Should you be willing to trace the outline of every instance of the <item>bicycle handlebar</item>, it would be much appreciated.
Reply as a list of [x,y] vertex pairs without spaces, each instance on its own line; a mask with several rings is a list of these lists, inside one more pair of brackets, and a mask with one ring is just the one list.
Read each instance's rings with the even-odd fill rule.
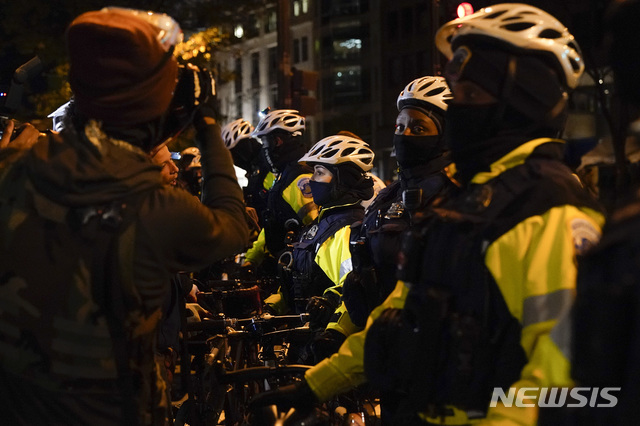
[[308,365],[293,364],[285,366],[271,367],[266,366],[252,367],[231,371],[221,370],[219,379],[223,383],[229,384],[233,383],[260,380],[271,378],[275,376],[283,376],[295,374],[302,374],[312,367]]
[[294,321],[299,321],[303,324],[307,322],[309,315],[306,313],[295,315],[286,315],[276,316],[266,313],[259,316],[239,319],[235,318],[205,319],[199,322],[187,323],[186,328],[187,331],[207,331],[217,333],[226,333],[228,328],[236,329],[239,326],[245,326],[253,324],[285,324]]
[[196,322],[186,323],[186,331],[205,331],[214,332],[218,334],[226,332],[228,327],[235,328],[237,325],[237,319],[203,319],[202,321]]

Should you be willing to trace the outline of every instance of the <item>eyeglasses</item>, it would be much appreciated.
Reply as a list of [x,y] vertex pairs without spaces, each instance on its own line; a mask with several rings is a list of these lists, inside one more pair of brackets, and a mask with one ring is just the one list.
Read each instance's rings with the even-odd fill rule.
[[114,11],[132,15],[149,23],[155,26],[159,31],[157,39],[163,47],[165,51],[170,52],[179,43],[183,41],[183,33],[178,23],[169,15],[162,13],[157,13],[150,11],[145,11],[137,9],[117,7],[106,7],[100,10],[105,12],[110,11]]

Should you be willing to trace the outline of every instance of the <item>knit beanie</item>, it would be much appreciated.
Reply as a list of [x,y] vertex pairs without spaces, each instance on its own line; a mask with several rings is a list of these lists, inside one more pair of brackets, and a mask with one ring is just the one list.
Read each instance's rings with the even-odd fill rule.
[[159,30],[151,24],[126,12],[116,10],[87,12],[77,17],[70,25],[66,33],[70,62],[69,79],[77,111],[84,117],[97,119],[114,126],[129,126],[147,122],[162,115],[168,110],[177,80],[178,66],[170,51],[166,51],[157,39]]

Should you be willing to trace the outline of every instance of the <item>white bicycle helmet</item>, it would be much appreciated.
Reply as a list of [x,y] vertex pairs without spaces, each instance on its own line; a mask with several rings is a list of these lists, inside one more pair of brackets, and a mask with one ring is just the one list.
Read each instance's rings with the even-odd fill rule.
[[301,135],[305,129],[305,119],[297,110],[285,109],[277,109],[267,112],[266,115],[260,120],[253,133],[254,137],[259,138],[272,132],[277,129],[285,130],[295,136]]
[[178,23],[170,16],[164,13],[160,13],[144,10],[129,8],[111,6],[102,8],[101,12],[115,12],[132,15],[153,25],[158,29],[157,41],[161,44],[165,51],[172,51],[175,46],[183,41],[184,37],[183,33]]
[[222,129],[221,134],[226,148],[230,150],[236,146],[240,140],[250,138],[252,138],[252,134],[254,127],[247,121],[242,118],[239,118],[225,125]]
[[189,169],[201,167],[201,155],[200,150],[196,147],[189,147],[180,152],[180,156],[183,161],[183,170],[189,170]]
[[580,49],[577,43],[566,27],[554,17],[546,12],[536,7],[524,4],[512,3],[514,4],[499,4],[484,8],[474,14],[448,22],[438,30],[435,40],[438,49],[449,59],[453,56],[452,45],[453,40],[461,36],[479,36],[496,40],[516,48],[516,50],[529,51],[552,55],[567,86],[574,89],[585,68]]
[[444,77],[425,76],[412,81],[404,89],[399,95],[397,99],[397,105],[399,112],[405,105],[419,102],[423,102],[440,109],[443,113],[447,111],[448,103],[453,97]]
[[367,143],[359,139],[340,135],[333,135],[325,138],[316,143],[299,161],[301,163],[315,163],[332,165],[336,165],[350,162],[356,165],[364,172],[371,170],[373,166],[374,153],[369,147]]

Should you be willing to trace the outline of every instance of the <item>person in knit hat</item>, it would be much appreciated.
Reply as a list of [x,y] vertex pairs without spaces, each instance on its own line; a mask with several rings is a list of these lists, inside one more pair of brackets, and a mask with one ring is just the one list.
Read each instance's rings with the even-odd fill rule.
[[[168,425],[171,407],[161,358],[155,356],[155,336],[171,277],[179,271],[194,271],[244,249],[248,235],[241,190],[236,181],[231,157],[224,145],[209,102],[213,92],[203,90],[197,109],[185,89],[206,75],[187,66],[181,70],[171,52],[181,36],[179,25],[167,15],[124,9],[109,8],[82,14],[71,23],[66,33],[70,62],[69,78],[75,105],[61,130],[41,137],[28,151],[10,145],[0,151],[0,290],[0,408],[5,423],[19,425],[51,424],[104,425]],[[160,166],[153,163],[149,153],[167,141],[167,124],[174,119],[174,106],[190,107],[202,159],[204,181],[202,201],[175,187],[163,185]]]

